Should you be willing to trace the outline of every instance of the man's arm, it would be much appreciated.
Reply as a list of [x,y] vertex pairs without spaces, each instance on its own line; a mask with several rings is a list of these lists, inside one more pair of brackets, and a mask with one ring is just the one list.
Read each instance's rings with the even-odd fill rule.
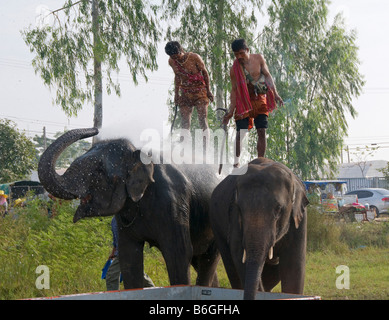
[[206,85],[207,95],[210,100],[210,102],[213,102],[214,98],[210,90],[210,84],[209,75],[207,70],[205,66],[205,64],[200,56],[196,54],[197,59],[197,66],[198,68],[202,73]]
[[169,64],[173,70],[175,74],[174,82],[175,84],[175,95],[174,102],[176,105],[179,104],[179,90],[181,83],[181,79],[177,72],[176,67],[175,67],[173,59],[169,58]]
[[108,258],[108,259],[112,260],[116,255],[116,249],[117,248],[113,247],[111,252]]
[[283,105],[284,104],[282,99],[279,95],[276,88],[275,84],[271,75],[265,59],[261,56],[260,61],[261,59],[261,71],[265,77],[266,84],[267,84],[274,93],[275,99],[280,105]]
[[232,86],[230,96],[230,106],[229,110],[226,115],[225,115],[223,120],[223,124],[227,124],[232,117],[234,113],[236,106],[236,99],[237,83],[234,71],[233,72],[233,68],[231,68],[230,73],[231,84]]

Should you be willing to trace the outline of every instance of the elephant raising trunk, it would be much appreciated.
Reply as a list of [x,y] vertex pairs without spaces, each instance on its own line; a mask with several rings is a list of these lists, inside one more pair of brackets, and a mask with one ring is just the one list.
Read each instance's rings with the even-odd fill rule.
[[79,140],[97,135],[99,131],[97,128],[91,128],[87,129],[77,129],[69,131],[53,142],[42,155],[38,167],[38,175],[41,183],[46,187],[47,191],[56,197],[61,199],[70,200],[78,198],[79,194],[76,191],[74,185],[70,185],[64,177],[57,174],[55,170],[55,163],[62,152],[73,143]]
[[207,165],[195,166],[146,163],[141,160],[148,156],[139,151],[128,139],[103,140],[94,144],[92,148],[72,162],[62,177],[55,172],[55,163],[58,157],[66,147],[80,139],[96,135],[99,131],[93,128],[72,130],[66,133],[51,144],[41,157],[38,173],[43,186],[56,197],[64,199],[81,199],[73,218],[74,223],[83,218],[96,217],[116,216],[119,228],[119,245],[120,267],[126,289],[143,287],[143,249],[146,242],[160,249],[165,260],[171,285],[190,284],[190,263],[198,273],[197,284],[207,286],[217,283],[216,269],[219,255],[209,222],[209,202],[213,190],[220,181],[215,174],[215,168]]

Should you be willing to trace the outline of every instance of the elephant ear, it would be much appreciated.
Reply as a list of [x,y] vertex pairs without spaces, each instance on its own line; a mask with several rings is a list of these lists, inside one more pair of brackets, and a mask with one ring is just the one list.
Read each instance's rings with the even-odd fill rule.
[[296,229],[298,229],[304,217],[304,213],[306,208],[309,203],[309,201],[306,195],[305,190],[301,182],[298,178],[295,177],[294,189],[293,202],[293,210],[292,214]]
[[127,192],[130,197],[134,202],[138,202],[143,196],[143,195],[150,183],[154,183],[155,182],[153,178],[154,170],[154,166],[152,162],[148,164],[144,164],[141,159],[141,154],[140,150],[137,150],[132,153],[128,169],[126,182],[126,186]]

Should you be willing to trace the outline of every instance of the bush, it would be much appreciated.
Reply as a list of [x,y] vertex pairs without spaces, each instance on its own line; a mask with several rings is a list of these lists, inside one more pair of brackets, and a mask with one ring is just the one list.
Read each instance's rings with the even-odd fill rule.
[[[105,282],[101,280],[101,270],[110,252],[112,240],[110,229],[110,218],[98,219],[89,219],[73,224],[72,219],[75,210],[71,202],[63,202],[59,207],[55,217],[49,218],[46,207],[42,201],[36,199],[28,202],[27,207],[19,209],[3,219],[0,224],[0,299],[15,299],[33,297],[61,295],[100,290],[105,290]],[[44,290],[38,290],[34,284],[39,274],[35,273],[36,268],[41,265],[48,266],[50,273],[50,289]]]
[[350,248],[356,248],[366,246],[383,248],[389,246],[389,223],[385,222],[371,222],[369,223],[362,223],[344,224],[342,227],[342,231],[340,237],[340,241],[347,243]]
[[344,243],[340,242],[341,229],[333,217],[321,213],[317,207],[313,206],[308,206],[307,246],[307,251],[311,252],[316,251],[331,250],[339,252],[345,249],[346,247]]
[[389,243],[389,223],[385,222],[378,222],[360,223],[356,222],[352,223],[348,223],[342,222],[333,215],[322,214],[315,206],[308,206],[308,213],[307,249],[309,252],[316,251],[323,251],[327,250],[337,252],[341,252],[348,249],[353,249],[364,246],[383,247],[388,247]]

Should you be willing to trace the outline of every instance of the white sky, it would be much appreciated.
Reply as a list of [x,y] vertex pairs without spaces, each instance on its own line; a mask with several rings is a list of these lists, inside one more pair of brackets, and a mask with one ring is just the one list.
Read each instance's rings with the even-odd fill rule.
[[[51,104],[55,94],[42,84],[40,77],[34,73],[31,63],[33,57],[20,34],[21,30],[36,22],[37,13],[41,8],[56,9],[63,5],[64,0],[18,0],[14,1],[0,0],[0,118],[8,118],[16,122],[19,129],[26,130],[28,135],[41,134],[45,125],[49,137],[65,128],[69,129],[93,126],[93,107],[87,104],[77,118],[68,119],[60,108]],[[359,57],[362,63],[360,71],[365,77],[366,83],[363,94],[359,98],[354,100],[354,106],[358,113],[357,119],[353,119],[348,115],[349,136],[345,142],[352,148],[376,143],[380,148],[368,160],[389,160],[389,111],[388,107],[389,89],[389,64],[387,59],[389,50],[389,20],[387,16],[389,9],[389,0],[333,0],[329,10],[331,20],[337,12],[343,12],[349,29],[356,29],[358,35],[357,44],[360,48]],[[154,127],[160,131],[167,125],[168,113],[166,103],[168,96],[168,90],[172,88],[173,73],[167,63],[167,57],[163,50],[163,43],[158,57],[159,70],[149,74],[150,80],[146,85],[142,79],[139,86],[133,86],[128,70],[124,67],[119,74],[122,92],[122,97],[103,95],[103,126],[102,133],[115,132],[122,130],[139,132],[144,128]],[[348,161],[345,153],[344,160]]]

